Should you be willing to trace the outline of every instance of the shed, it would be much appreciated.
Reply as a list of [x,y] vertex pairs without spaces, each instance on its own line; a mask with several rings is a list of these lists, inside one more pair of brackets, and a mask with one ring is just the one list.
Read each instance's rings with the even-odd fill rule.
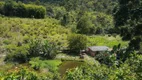
[[105,51],[109,50],[109,47],[105,46],[92,46],[87,48],[94,52],[99,51]]
[[88,47],[85,51],[86,53],[92,56],[94,56],[100,53],[100,52],[104,52],[109,50],[109,47],[105,46],[90,46],[92,47]]

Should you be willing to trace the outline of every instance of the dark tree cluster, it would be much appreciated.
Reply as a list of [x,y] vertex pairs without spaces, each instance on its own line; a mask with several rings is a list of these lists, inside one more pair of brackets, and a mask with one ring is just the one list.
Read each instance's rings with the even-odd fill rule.
[[17,2],[11,1],[7,1],[4,3],[0,3],[1,4],[0,7],[0,14],[7,16],[14,16],[26,18],[44,18],[46,14],[46,8],[42,6],[33,5],[21,3],[22,2],[15,3]]
[[140,45],[141,41],[142,43],[142,27],[141,29],[142,25],[142,4],[141,0],[119,0],[119,4],[117,8],[118,9],[114,9],[115,11],[114,15],[115,25],[116,27],[119,31],[124,40],[130,40],[130,44],[129,47],[139,50],[141,46]]

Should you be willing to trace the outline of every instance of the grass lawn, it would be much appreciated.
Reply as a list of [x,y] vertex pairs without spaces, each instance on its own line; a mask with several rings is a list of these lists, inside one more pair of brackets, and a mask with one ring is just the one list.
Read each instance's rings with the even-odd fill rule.
[[105,35],[105,36],[96,35],[94,36],[88,36],[88,41],[87,46],[107,46],[111,48],[115,45],[118,45],[120,43],[122,47],[126,47],[128,45],[128,41],[122,41],[121,37],[117,35],[116,37],[112,36]]

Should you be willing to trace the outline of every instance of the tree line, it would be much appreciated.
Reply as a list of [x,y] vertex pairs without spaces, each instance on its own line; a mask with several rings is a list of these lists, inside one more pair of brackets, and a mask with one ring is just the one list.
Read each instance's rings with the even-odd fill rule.
[[123,40],[128,40],[130,41],[129,46],[130,48],[141,51],[142,49],[142,34],[141,36],[142,32],[142,1],[140,0],[119,0],[118,3],[119,4],[118,7],[117,6],[114,10],[114,17],[115,27],[118,31],[119,33],[123,38]]
[[42,6],[39,6],[30,4],[26,4],[19,2],[18,3],[13,1],[9,1],[11,0],[4,2],[0,2],[0,14],[7,16],[13,16],[25,18],[44,18],[46,14],[46,8]]

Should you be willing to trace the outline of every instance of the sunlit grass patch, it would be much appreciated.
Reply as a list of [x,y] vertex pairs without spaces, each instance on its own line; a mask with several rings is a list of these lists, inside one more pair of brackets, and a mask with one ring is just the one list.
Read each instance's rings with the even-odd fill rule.
[[91,46],[104,46],[113,47],[114,45],[118,45],[119,43],[123,46],[121,47],[124,47],[128,45],[128,42],[126,41],[122,41],[121,37],[117,35],[116,37],[106,35],[104,36],[96,35],[94,36],[89,36],[88,39],[88,44],[86,45]]

